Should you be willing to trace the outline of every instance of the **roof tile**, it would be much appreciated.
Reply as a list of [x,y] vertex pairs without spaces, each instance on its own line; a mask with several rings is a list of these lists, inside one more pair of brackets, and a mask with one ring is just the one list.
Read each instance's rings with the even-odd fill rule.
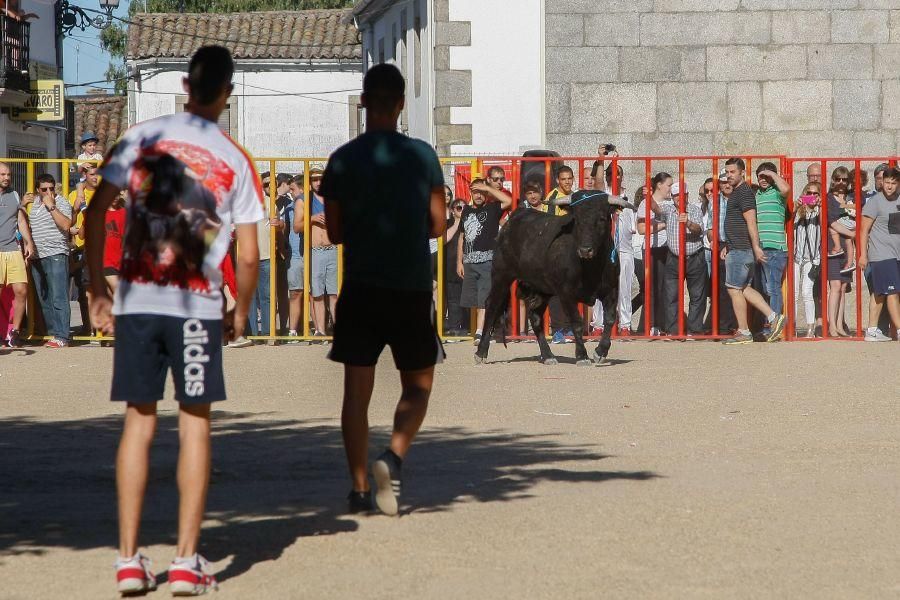
[[199,13],[141,13],[133,16],[128,33],[128,59],[159,58],[188,58],[200,47],[207,44],[220,44],[228,48],[235,59],[299,59],[303,60],[336,59],[360,60],[362,53],[359,33],[352,21],[350,10],[343,9],[327,10],[281,11],[215,14]]

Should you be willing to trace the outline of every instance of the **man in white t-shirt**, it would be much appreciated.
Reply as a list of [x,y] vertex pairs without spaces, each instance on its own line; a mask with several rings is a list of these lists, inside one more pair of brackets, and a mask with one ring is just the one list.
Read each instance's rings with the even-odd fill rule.
[[[156,404],[163,396],[166,375],[171,367],[179,406],[180,453],[178,465],[179,515],[177,554],[167,573],[173,595],[196,595],[216,586],[205,560],[196,552],[210,474],[210,402],[225,400],[221,342],[243,332],[257,279],[258,259],[256,223],[264,217],[260,180],[247,153],[216,126],[232,90],[233,63],[229,51],[216,45],[200,48],[191,60],[184,83],[189,96],[187,111],[147,121],[130,128],[108,154],[101,171],[103,181],[88,208],[85,223],[89,272],[102,273],[105,211],[122,189],[129,194],[120,283],[113,304],[102,277],[90,278],[94,296],[90,309],[93,326],[105,333],[116,333],[111,400],[127,402],[124,430],[117,454],[117,481],[120,535],[117,583],[120,593],[142,593],[157,586],[147,559],[138,552],[138,534],[143,496],[147,481],[149,451],[156,424]],[[228,249],[233,224],[239,248],[237,271],[238,292],[235,309],[223,315],[222,275],[220,267]]]

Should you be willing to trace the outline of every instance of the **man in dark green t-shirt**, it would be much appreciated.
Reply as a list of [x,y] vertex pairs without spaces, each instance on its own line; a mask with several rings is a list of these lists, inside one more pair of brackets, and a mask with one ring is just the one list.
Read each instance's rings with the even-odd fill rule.
[[435,329],[429,239],[441,237],[445,231],[444,180],[439,160],[430,145],[397,132],[397,122],[405,101],[405,83],[398,69],[389,63],[373,66],[364,77],[361,101],[366,110],[366,132],[332,153],[319,190],[325,202],[326,224],[330,240],[344,245],[344,283],[336,306],[334,344],[328,357],[345,365],[342,430],[352,481],[349,503],[352,513],[372,509],[367,472],[368,438],[368,407],[373,389],[377,359],[386,345],[390,347],[401,378],[402,392],[396,411],[390,445],[371,466],[376,485],[375,503],[384,514],[398,514],[401,464],[425,417],[433,380],[434,366],[444,358],[443,350]]

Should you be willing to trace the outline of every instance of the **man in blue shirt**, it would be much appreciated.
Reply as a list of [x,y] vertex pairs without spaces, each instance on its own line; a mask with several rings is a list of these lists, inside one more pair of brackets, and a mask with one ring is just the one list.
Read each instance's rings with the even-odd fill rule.
[[429,239],[442,236],[445,230],[444,179],[439,161],[432,147],[420,140],[412,139],[397,132],[397,123],[405,102],[405,81],[396,66],[382,63],[371,68],[364,78],[361,101],[366,110],[366,133],[332,153],[321,186],[329,238],[335,243],[344,243],[344,280],[335,315],[334,345],[328,358],[345,364],[342,432],[351,475],[350,511],[369,510],[372,501],[367,474],[368,436],[368,407],[373,389],[377,359],[386,345],[390,347],[401,378],[402,392],[396,409],[390,445],[371,466],[376,485],[375,503],[384,514],[394,515],[398,513],[401,464],[425,417],[436,364],[445,356],[435,329]]

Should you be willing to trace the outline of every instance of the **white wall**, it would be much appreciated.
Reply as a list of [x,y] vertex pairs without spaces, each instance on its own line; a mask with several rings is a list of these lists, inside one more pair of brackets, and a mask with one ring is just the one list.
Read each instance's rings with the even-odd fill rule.
[[[359,64],[346,65],[333,71],[289,70],[260,72],[243,70],[240,63],[234,77],[234,93],[238,106],[238,126],[237,141],[255,156],[307,156],[324,157],[349,139],[349,127],[351,108],[348,104],[349,98],[360,94],[362,77]],[[177,94],[183,94],[182,85],[183,71],[173,69],[151,74],[148,70],[142,73],[141,91],[134,93],[135,122],[174,113]],[[351,90],[332,93],[319,93],[306,97],[287,95],[265,90],[261,88],[294,93],[328,92],[338,90]]]
[[[406,133],[412,137],[423,139],[434,145],[435,141],[432,116],[433,64],[432,57],[433,45],[432,41],[433,21],[429,0],[406,0],[398,2],[379,17],[376,22],[362,25],[365,29],[362,38],[368,66],[379,63],[379,40],[384,40],[385,62],[394,63],[405,75],[407,82],[406,105]],[[414,28],[417,5],[421,23],[420,40],[417,53],[416,34]],[[415,76],[417,61],[421,61],[420,80],[417,95]],[[406,12],[406,30],[402,28],[402,14]],[[397,30],[397,44],[393,45],[393,31]]]
[[452,124],[472,124],[472,146],[453,146],[453,155],[478,154],[496,154],[519,155],[523,147],[542,146],[544,142],[543,83],[543,0],[450,0],[450,21],[471,21],[471,47],[450,47],[450,69],[472,70],[472,106],[451,109]]

